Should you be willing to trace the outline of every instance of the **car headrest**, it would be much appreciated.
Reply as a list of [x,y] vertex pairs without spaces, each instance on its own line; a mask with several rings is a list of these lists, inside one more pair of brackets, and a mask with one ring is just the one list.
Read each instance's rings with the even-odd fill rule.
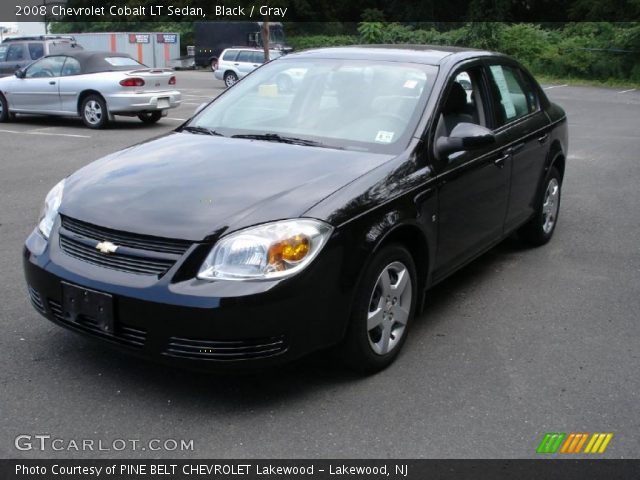
[[454,82],[450,90],[446,101],[443,109],[443,113],[463,113],[467,104],[467,98],[466,93],[464,89],[458,82]]

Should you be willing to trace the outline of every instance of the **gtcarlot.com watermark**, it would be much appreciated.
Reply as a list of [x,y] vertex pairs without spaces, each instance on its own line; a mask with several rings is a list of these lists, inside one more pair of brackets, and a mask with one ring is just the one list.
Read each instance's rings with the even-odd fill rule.
[[65,452],[80,452],[103,451],[107,452],[136,451],[194,451],[194,440],[166,438],[162,439],[157,438],[147,439],[116,438],[111,440],[84,438],[62,438],[46,434],[22,434],[15,437],[14,445],[17,450],[22,451]]

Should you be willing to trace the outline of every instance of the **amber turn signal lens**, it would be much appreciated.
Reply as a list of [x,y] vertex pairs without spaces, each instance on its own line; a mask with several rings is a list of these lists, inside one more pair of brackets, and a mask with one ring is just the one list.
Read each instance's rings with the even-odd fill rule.
[[277,271],[284,269],[283,261],[291,263],[299,262],[306,257],[310,250],[310,241],[308,237],[304,235],[296,235],[292,237],[273,244],[270,247],[268,253],[268,263],[276,267]]

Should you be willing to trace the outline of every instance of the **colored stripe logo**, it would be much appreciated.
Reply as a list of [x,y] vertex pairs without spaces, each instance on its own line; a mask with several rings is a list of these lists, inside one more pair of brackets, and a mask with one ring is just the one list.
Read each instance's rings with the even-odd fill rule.
[[614,435],[611,433],[594,433],[574,432],[570,434],[553,432],[545,434],[537,449],[537,453],[542,454],[553,454],[557,453],[564,454],[577,454],[581,453],[590,454],[600,454],[604,453]]

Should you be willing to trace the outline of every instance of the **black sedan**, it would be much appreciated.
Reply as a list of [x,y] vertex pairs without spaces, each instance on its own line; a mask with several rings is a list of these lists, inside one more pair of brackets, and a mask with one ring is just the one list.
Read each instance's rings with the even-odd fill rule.
[[[352,368],[372,372],[388,366],[400,352],[412,320],[428,299],[427,290],[514,232],[533,246],[548,243],[556,227],[567,152],[567,123],[564,110],[549,101],[532,76],[513,59],[496,53],[448,48],[395,46],[321,49],[288,55],[266,64],[223,93],[173,133],[120,151],[88,165],[58,183],[49,193],[39,222],[23,248],[25,273],[32,304],[41,314],[57,324],[152,358],[212,369],[274,365],[330,346]],[[294,72],[300,80],[292,90],[280,91],[277,79]]]

